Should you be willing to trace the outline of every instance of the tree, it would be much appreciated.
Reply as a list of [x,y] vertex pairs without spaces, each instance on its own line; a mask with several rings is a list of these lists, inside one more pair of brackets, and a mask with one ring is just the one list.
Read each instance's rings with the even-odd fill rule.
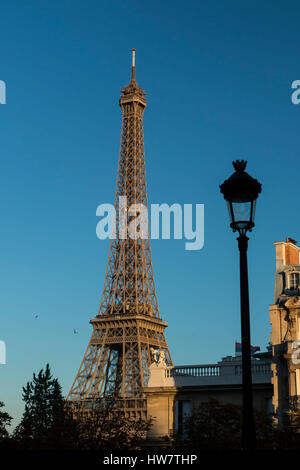
[[[239,449],[241,444],[242,411],[240,406],[229,404],[220,404],[217,400],[212,400],[200,404],[200,405],[185,422],[185,427],[187,435],[185,443],[194,447],[205,449]],[[293,413],[293,418],[290,422],[283,426],[278,426],[274,425],[273,415],[265,412],[254,410],[254,416],[256,432],[257,448],[274,450],[299,448],[300,442],[300,413],[298,410]]]
[[7,412],[1,411],[1,407],[2,408],[5,406],[3,402],[0,402],[0,443],[2,443],[8,439],[9,438],[9,434],[6,428],[7,425],[8,427],[11,423],[12,418]]
[[33,373],[33,380],[27,383],[23,390],[23,400],[25,403],[25,410],[21,422],[17,427],[14,434],[15,438],[27,446],[35,445],[42,446],[49,438],[56,419],[63,409],[63,399],[60,385],[57,379],[53,379],[50,369],[49,364],[47,364],[44,372],[42,368],[38,374]]
[[122,411],[118,408],[116,398],[100,401],[93,408],[87,409],[82,409],[78,412],[76,417],[80,442],[80,446],[81,450],[97,450],[120,449],[135,449],[140,441],[144,439],[151,424],[151,420],[127,418]]
[[47,447],[52,449],[71,450],[79,449],[81,444],[79,432],[78,421],[75,415],[74,410],[71,404],[65,400],[61,400],[61,387],[57,380],[54,386],[53,397],[53,419],[51,428],[48,435]]
[[187,442],[194,447],[198,447],[204,449],[238,448],[240,444],[241,416],[241,410],[238,406],[230,404],[221,404],[216,400],[212,399],[207,402],[201,403],[199,406],[185,422],[185,427],[187,434]]
[[43,368],[37,375],[33,373],[33,380],[27,383],[23,390],[23,399],[25,403],[25,410],[21,422],[14,432],[15,442],[20,449],[55,449],[100,450],[114,448],[130,449],[135,447],[138,441],[143,438],[150,425],[149,421],[128,419],[116,407],[117,399],[113,396],[109,399],[99,401],[93,408],[83,407],[78,410],[74,404],[63,399],[61,387],[57,379],[52,377],[48,363],[44,372]]

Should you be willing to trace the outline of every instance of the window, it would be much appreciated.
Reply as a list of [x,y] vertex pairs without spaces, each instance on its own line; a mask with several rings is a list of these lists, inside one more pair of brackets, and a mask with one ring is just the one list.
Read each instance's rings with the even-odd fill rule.
[[191,406],[190,401],[185,401],[179,400],[176,402],[177,408],[177,417],[176,422],[177,426],[177,431],[179,436],[185,436],[185,423],[186,419],[190,416],[191,412]]
[[296,290],[299,285],[300,285],[300,273],[291,273],[289,276],[289,289],[292,290]]

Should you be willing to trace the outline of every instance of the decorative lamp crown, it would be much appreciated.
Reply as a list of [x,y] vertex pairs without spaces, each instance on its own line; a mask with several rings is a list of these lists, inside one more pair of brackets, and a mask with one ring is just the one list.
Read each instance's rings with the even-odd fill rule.
[[247,165],[247,161],[243,160],[237,160],[232,162],[233,166],[236,171],[244,171]]

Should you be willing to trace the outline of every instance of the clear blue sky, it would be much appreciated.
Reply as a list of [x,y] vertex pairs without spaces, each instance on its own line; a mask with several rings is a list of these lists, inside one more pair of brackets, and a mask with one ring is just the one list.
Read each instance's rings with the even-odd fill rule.
[[67,393],[77,371],[92,331],[88,321],[98,310],[107,263],[109,242],[96,239],[96,207],[103,202],[113,202],[114,196],[121,124],[121,112],[118,102],[121,87],[129,82],[131,47],[137,50],[137,80],[147,92],[148,105],[144,120],[146,158],[149,202],[205,203],[205,247],[197,252],[184,250],[184,241],[152,241],[152,255],[161,316],[168,321],[167,339],[175,364],[215,362],[225,355],[234,354],[234,341],[240,339],[238,255],[236,239],[229,228],[226,206],[219,192],[219,184],[233,172],[231,161],[240,157],[248,160],[248,171],[263,183],[263,192],[258,202],[256,227],[252,234],[249,249],[249,268],[251,304],[252,344],[266,347],[270,332],[268,306],[273,300],[275,256],[273,243],[289,236],[300,240],[299,203],[299,139],[300,107],[291,103],[291,82],[300,78],[299,33],[300,5],[295,1],[218,1],[214,2],[141,0],[71,1],[61,0],[21,2],[12,0],[1,5],[1,59],[0,78],[7,84],[7,105],[0,105],[1,141],[0,201],[1,207],[1,253],[0,338],[7,343],[7,365],[0,367],[0,399],[6,403],[8,411],[18,419],[22,411],[21,388],[48,361]]

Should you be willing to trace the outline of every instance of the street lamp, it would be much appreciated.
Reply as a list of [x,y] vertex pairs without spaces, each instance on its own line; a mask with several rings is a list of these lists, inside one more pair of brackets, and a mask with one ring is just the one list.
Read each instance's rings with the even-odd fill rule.
[[249,311],[249,299],[247,258],[248,238],[246,235],[247,231],[251,231],[254,226],[254,221],[256,200],[261,190],[261,184],[244,171],[248,162],[241,160],[233,161],[235,171],[232,176],[223,183],[220,187],[221,192],[227,202],[230,216],[230,225],[234,232],[238,231],[239,235],[237,239],[240,255],[240,291],[241,313],[242,358],[243,408],[242,435],[242,449],[251,449],[255,448],[256,439],[253,412],[252,389],[251,362],[250,318]]

